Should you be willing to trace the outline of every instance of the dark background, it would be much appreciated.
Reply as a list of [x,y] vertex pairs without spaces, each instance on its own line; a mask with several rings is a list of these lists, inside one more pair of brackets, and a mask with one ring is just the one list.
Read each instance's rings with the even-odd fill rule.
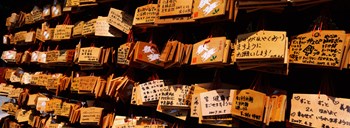
[[[350,0],[333,0],[333,1],[321,4],[304,7],[296,7],[288,6],[283,11],[275,12],[276,11],[262,10],[248,13],[244,10],[240,10],[235,23],[231,22],[217,22],[198,24],[190,24],[168,25],[163,27],[147,29],[147,32],[138,30],[135,34],[135,39],[138,40],[148,41],[149,37],[153,32],[153,42],[157,44],[161,48],[173,33],[178,31],[184,34],[183,41],[186,43],[194,43],[206,38],[213,28],[220,30],[219,35],[225,35],[233,40],[237,34],[263,29],[268,30],[277,30],[286,31],[289,37],[312,30],[314,23],[318,17],[323,16],[328,18],[325,23],[324,29],[336,29],[350,31]],[[262,88],[273,87],[283,89],[288,91],[288,102],[290,102],[290,98],[293,93],[305,93],[316,94],[319,92],[321,83],[324,83],[324,78],[328,78],[331,80],[330,87],[334,90],[326,93],[332,96],[350,98],[346,89],[350,81],[350,73],[348,69],[341,70],[318,68],[301,68],[291,64],[289,76],[262,73],[263,79]],[[175,82],[180,81],[184,84],[189,84],[213,81],[216,69],[202,69],[198,67],[190,66],[184,66],[180,68],[174,68],[165,70],[161,69],[146,70],[134,69],[134,76],[135,81],[144,82],[152,73],[157,72],[162,79],[168,79]],[[86,21],[90,19],[95,18],[99,15],[107,16],[110,7],[121,9],[133,15],[134,11],[138,6],[145,5],[148,1],[132,0],[120,0],[115,2],[103,3],[98,6],[82,8],[79,12],[72,14],[71,18],[73,23],[82,20]],[[31,11],[35,4],[41,7],[52,1],[40,0],[1,0],[0,5],[0,36],[9,32],[5,27],[5,20],[13,12],[17,13],[20,11],[27,12]],[[113,99],[103,98],[98,103],[99,106],[103,106],[111,109],[122,115],[142,115],[155,116],[170,122],[180,121],[171,117],[158,113],[152,108],[132,106],[127,103],[120,102],[114,103],[109,101]],[[239,85],[241,89],[249,88],[252,82],[258,73],[253,71],[238,71],[235,66],[230,66],[222,69],[218,69],[221,82]],[[112,46],[116,48],[126,40],[126,34],[121,38],[103,38],[83,39],[83,45],[88,46],[90,42],[95,42],[97,46]],[[53,72],[61,72],[67,70],[77,70],[77,68],[68,68],[42,69],[38,66],[32,65],[23,65],[23,70],[28,71],[47,70]],[[96,74],[106,75],[107,71],[122,75],[126,69],[117,65],[97,71],[88,71]],[[53,47],[59,43],[62,49],[74,48],[79,39],[74,39],[69,41],[46,43],[45,45]],[[193,118],[189,118],[185,122],[181,122],[187,127],[213,127],[196,124],[197,120]],[[79,95],[67,94],[61,94],[66,97],[70,97],[81,100],[85,100],[90,98]],[[13,31],[26,30],[37,27],[41,24],[26,25]],[[16,50],[23,51],[30,47],[37,48],[37,44],[32,46],[16,46]],[[289,127],[288,123],[274,123],[269,127]],[[7,45],[0,44],[0,51],[11,49],[15,46]],[[50,21],[52,25],[64,20],[64,16]],[[242,122],[240,127],[255,127],[246,123]],[[247,29],[250,24],[252,29]],[[178,77],[183,75],[182,79]],[[2,62],[2,66],[6,65]],[[286,113],[290,112],[287,109]],[[288,113],[286,117],[288,120]]]

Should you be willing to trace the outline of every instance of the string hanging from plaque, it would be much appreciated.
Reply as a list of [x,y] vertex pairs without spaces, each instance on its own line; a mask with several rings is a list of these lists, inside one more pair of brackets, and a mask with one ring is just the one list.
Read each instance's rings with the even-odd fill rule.
[[329,96],[333,96],[335,93],[334,94],[333,82],[331,78],[329,77],[333,76],[329,74],[333,74],[331,72],[327,71],[322,74],[322,78],[320,86],[318,93],[319,95],[324,94]]

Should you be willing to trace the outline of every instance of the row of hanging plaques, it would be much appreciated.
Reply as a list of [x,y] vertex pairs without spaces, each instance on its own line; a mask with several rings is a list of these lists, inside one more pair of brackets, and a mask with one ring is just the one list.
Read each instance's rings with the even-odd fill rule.
[[232,116],[248,121],[255,125],[261,125],[261,122],[268,124],[271,122],[281,122],[285,120],[285,114],[287,98],[285,93],[267,95],[263,93],[248,89],[244,90],[228,89],[223,89],[211,90],[210,88],[212,84],[196,84],[191,86],[185,85],[165,85],[164,80],[154,80],[134,86],[131,99],[131,104],[146,106],[156,106],[156,110],[185,121],[188,116],[199,118],[199,124],[206,124],[229,127],[238,126],[238,121],[233,120]]
[[[140,117],[129,118],[111,113],[104,114],[103,112],[104,108],[96,107],[93,106],[93,101],[85,102],[81,102],[73,100],[66,100],[59,97],[54,97],[50,98],[45,95],[39,93],[37,94],[29,94],[27,90],[20,92],[20,96],[11,98],[17,98],[19,102],[15,103],[10,101],[4,101],[1,105],[1,110],[6,112],[14,116],[17,122],[16,123],[21,123],[28,122],[29,125],[33,127],[58,127],[67,126],[67,122],[60,122],[56,121],[56,117],[64,117],[69,118],[69,123],[73,124],[78,123],[82,125],[91,125],[100,126],[103,128],[111,128],[134,127],[138,127],[142,128],[147,127],[164,128],[167,124],[166,122],[159,119],[154,118]],[[35,110],[27,110],[20,108],[23,106],[27,106],[34,107]],[[0,85],[0,90],[3,91],[6,86],[4,83]],[[49,117],[42,116],[45,113],[51,113]],[[3,128],[12,128],[14,127],[4,125]],[[34,112],[39,110],[40,114]]]
[[349,39],[345,31],[339,30],[326,30],[309,32],[307,33],[298,35],[291,39],[287,38],[287,33],[283,31],[273,31],[261,30],[261,31],[238,35],[237,39],[233,43],[231,40],[224,37],[210,37],[194,44],[183,45],[186,47],[181,47],[182,42],[175,40],[168,41],[161,52],[159,50],[155,44],[143,42],[144,43],[138,42],[134,45],[136,43],[129,42],[120,46],[118,49],[118,63],[128,65],[131,61],[129,57],[135,52],[144,56],[150,56],[146,49],[151,48],[158,52],[152,57],[156,57],[149,59],[146,58],[142,59],[144,62],[158,64],[159,67],[169,68],[177,63],[184,64],[198,65],[203,67],[224,66],[236,64],[239,70],[252,70],[287,75],[289,70],[289,63],[298,64],[301,66],[311,66],[333,68],[338,69],[347,68],[349,59],[348,55],[349,51],[348,45]]
[[181,0],[175,1],[159,0],[157,4],[150,3],[146,5],[138,7],[135,12],[133,21],[133,25],[141,26],[148,25],[168,24],[177,23],[183,23],[194,22],[197,20],[207,19],[210,17],[222,17],[232,20],[237,12],[237,8],[234,0],[214,0],[210,1],[196,0]]
[[283,122],[288,120],[293,126],[322,127],[350,127],[348,122],[349,110],[349,99],[333,97],[322,94],[301,94],[295,93],[290,100],[291,102],[291,109],[289,115],[289,119],[286,115],[287,104],[288,100],[285,91],[277,89],[273,89],[269,91],[270,95],[250,89],[239,90],[233,89],[220,89],[212,90],[209,88],[211,84],[196,84],[191,86],[183,85],[164,85],[163,80],[154,80],[134,86],[132,97],[131,104],[146,106],[156,106],[156,110],[185,121],[187,116],[199,118],[199,124],[205,124],[229,127],[238,127],[239,125],[237,119],[242,120],[257,126],[268,125],[273,122]]
[[[273,31],[261,30],[261,31],[245,34],[240,34],[233,44],[231,40],[224,37],[210,37],[194,44],[185,44],[176,40],[169,40],[161,52],[155,43],[139,41],[135,43],[131,42],[122,45],[118,48],[117,59],[118,64],[128,65],[131,62],[138,62],[130,65],[149,65],[166,68],[173,67],[177,67],[186,64],[208,67],[219,66],[226,66],[232,64],[236,64],[239,70],[252,70],[282,74],[288,74],[289,63],[298,64],[302,66],[313,65],[311,66],[334,68],[338,69],[347,68],[349,63],[349,46],[348,48],[349,39],[345,31],[339,30],[331,30],[315,31],[295,36],[290,42],[284,31]],[[90,55],[92,57],[82,57],[79,52],[78,62],[92,62],[100,63],[99,60],[106,60],[100,57],[104,54],[108,55],[112,53],[111,50],[92,47],[84,50],[84,47],[80,50],[82,54]],[[20,53],[18,56],[16,51],[10,50],[2,52],[2,59],[8,62],[28,61],[28,57],[29,51],[24,53],[22,59]],[[71,61],[73,52],[70,50],[52,51],[48,53],[57,53],[52,56],[60,55],[64,58],[53,58],[54,61]],[[32,59],[37,55],[33,53],[47,53],[38,50],[32,53]],[[90,51],[97,54],[91,55],[83,51]],[[93,60],[85,60],[89,58],[96,58]],[[46,59],[42,58],[43,63]]]

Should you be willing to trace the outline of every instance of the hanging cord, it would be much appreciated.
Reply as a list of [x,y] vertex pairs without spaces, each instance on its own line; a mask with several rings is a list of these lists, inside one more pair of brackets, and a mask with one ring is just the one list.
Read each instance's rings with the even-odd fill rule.
[[318,27],[317,24],[315,24],[313,29],[312,32],[312,36],[319,36],[317,35],[315,35],[316,27],[319,32],[319,34],[321,33],[323,25],[323,19],[325,18],[321,17],[320,18],[320,22]]
[[150,32],[149,41],[148,42],[152,44],[153,42],[153,35],[154,31],[153,30]]
[[128,34],[127,41],[128,42],[134,43],[134,39],[133,32],[131,29]]
[[215,71],[213,79],[213,85],[212,90],[219,89],[221,86],[221,74],[220,76],[221,71],[218,67],[216,70],[215,68]]
[[266,17],[264,12],[263,11],[258,20],[257,30],[255,31],[264,30],[265,28],[265,23]]
[[256,89],[260,86],[262,78],[262,74],[261,73],[257,73],[254,79],[249,88],[253,90],[258,90]]
[[63,23],[63,24],[68,25],[72,24],[71,23],[70,14],[67,14]]
[[40,51],[42,48],[43,42],[40,42],[39,46],[37,50],[38,51]]
[[333,87],[332,88],[333,83],[330,78],[331,75],[329,75],[330,73],[328,72],[326,73],[324,73],[322,77],[323,77],[320,85],[319,91],[318,94],[320,99],[321,92],[323,94],[329,95],[327,96],[333,96],[334,92]]
[[185,69],[180,69],[179,75],[177,80],[177,84],[182,84],[184,80],[184,75],[185,77],[184,72],[183,70]]

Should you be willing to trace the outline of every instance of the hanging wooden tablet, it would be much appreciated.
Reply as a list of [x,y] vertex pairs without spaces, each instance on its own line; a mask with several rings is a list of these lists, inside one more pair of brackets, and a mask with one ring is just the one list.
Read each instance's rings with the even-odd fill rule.
[[71,38],[71,34],[73,26],[74,25],[69,25],[64,24],[60,25],[56,25],[55,30],[54,28],[53,40],[64,40],[69,39]]
[[100,78],[99,77],[91,76],[86,76],[84,77],[79,77],[80,81],[79,79],[79,84],[78,89],[79,93],[89,92],[92,93],[92,92]]
[[43,31],[42,30],[42,35],[45,41],[48,40],[52,40],[53,39],[54,31],[56,29],[52,28],[49,28],[47,29]]
[[49,98],[42,96],[41,96],[37,98],[36,106],[36,110],[41,111],[45,111],[46,107],[46,102],[50,100]]
[[103,108],[94,107],[90,107],[86,108],[81,108],[80,111],[81,116],[80,114],[80,120],[79,122],[84,125],[85,124],[101,125],[100,124],[101,119],[102,115],[102,112]]
[[17,21],[15,25],[17,27],[22,27],[25,23],[25,13],[21,11],[19,12],[21,13],[19,13]]
[[73,61],[73,57],[75,52],[75,50],[71,49],[69,50],[59,50],[59,54],[57,58],[57,62],[60,63],[71,63]]
[[43,12],[42,13],[44,18],[48,19],[51,15],[51,5],[49,4],[45,5],[43,8]]
[[3,60],[6,62],[16,62],[16,54],[17,52],[13,50],[9,50],[7,51],[3,51],[1,58]]
[[251,33],[238,35],[237,40],[236,48],[237,54],[236,59],[248,59],[273,58],[284,58],[284,54],[286,49],[286,41],[285,43],[286,37],[286,32],[282,31],[273,31],[259,30],[261,31]]
[[32,52],[30,63],[31,62],[35,63],[38,62],[38,53],[41,51],[36,51]]
[[72,36],[78,36],[82,35],[83,27],[85,22],[84,21],[80,21],[76,23],[73,28]]
[[140,95],[142,99],[141,101],[144,102],[156,101],[159,100],[159,96],[161,95],[161,91],[160,91],[165,85],[164,86],[164,81],[162,80],[154,80],[152,81],[146,82],[139,85],[140,89],[142,90],[140,90],[141,95]]
[[167,42],[160,55],[160,56],[159,60],[163,62],[168,62],[168,58],[171,51],[173,49],[173,45],[174,41],[169,41],[171,40],[167,41]]
[[185,52],[184,46],[185,46],[184,44],[178,41],[173,41],[169,42],[168,40],[167,46],[163,49],[163,51],[161,55],[162,58],[159,59],[163,59],[163,63],[165,60],[165,65],[164,67],[165,69],[173,67],[179,67],[181,64],[183,60]]
[[160,53],[156,45],[152,43],[150,43],[138,41],[135,45],[135,50],[133,54],[134,55],[133,60],[134,61],[147,64],[152,66],[163,67],[164,65],[165,64],[160,61],[159,62]]
[[84,64],[85,63],[92,64],[96,64],[100,63],[100,59],[102,52],[102,48],[92,47],[84,47],[86,48],[81,48],[79,54],[78,63]]
[[5,72],[5,74],[4,78],[7,80],[9,80],[12,74],[12,72],[15,72],[15,70],[10,68],[7,68]]
[[26,43],[35,42],[35,38],[36,40],[35,35],[36,37],[35,31],[30,31],[26,33],[25,37],[25,41]]
[[23,42],[25,41],[26,37],[27,31],[22,31],[15,33],[14,40],[16,43]]
[[63,102],[61,109],[58,109],[54,111],[54,115],[55,114],[60,116],[69,117],[71,110],[75,104],[71,103]]
[[155,18],[158,16],[158,4],[146,4],[148,5],[141,6],[136,8],[135,15],[134,13],[133,25],[139,25],[148,24],[152,24],[155,22]]
[[[287,63],[288,55],[288,39],[286,36],[286,32],[282,31],[271,31],[261,30],[261,31],[244,34],[238,35],[235,45],[235,61],[237,65],[240,70],[244,70],[248,69],[258,71],[273,73],[279,73],[276,71],[281,71],[281,74],[288,74],[286,67],[288,67]],[[277,70],[273,67],[282,67]]]
[[302,126],[313,127],[349,127],[348,123],[349,111],[348,113],[349,107],[349,99],[333,97],[322,94],[299,94],[295,93],[292,97],[291,102],[291,107],[289,121],[293,124],[297,124]]
[[163,86],[161,90],[161,94],[160,94],[158,103],[157,107],[157,111],[183,120],[187,120],[186,119],[188,112],[189,106],[189,102],[185,102],[187,101],[188,93],[189,95],[190,86],[184,85],[171,85],[167,86]]
[[171,16],[182,15],[191,14],[192,12],[193,0],[182,0],[170,1],[164,0],[160,0],[158,1],[159,9],[159,15],[160,17],[167,16]]
[[[199,94],[200,102],[200,108],[199,123],[210,124],[210,122],[216,122],[215,125],[229,126],[233,127],[232,126],[232,120],[231,111],[232,105],[234,102],[232,101],[236,94],[237,94],[237,90],[221,89],[217,89],[219,90],[214,90],[206,92],[201,93]],[[219,122],[222,121],[221,123]],[[225,122],[227,123],[222,123]]]
[[189,94],[190,86],[184,85],[171,85],[167,86],[164,86],[162,87],[160,96],[158,104],[161,106],[159,107],[170,107],[175,108],[182,107],[189,108],[189,103],[187,102],[186,101],[188,94]]
[[82,35],[89,35],[94,34],[95,30],[94,26],[95,28],[96,19],[92,19],[84,23],[82,30]]
[[110,8],[110,10],[108,14],[108,23],[113,26],[120,30],[121,31],[127,34],[129,33],[132,27],[133,19],[133,17],[126,13],[121,10],[116,9],[114,8]]
[[29,106],[35,106],[35,101],[37,98],[39,94],[30,94],[28,99],[27,104]]
[[224,48],[226,40],[226,37],[212,37],[214,38],[209,38],[201,41],[193,45],[192,57],[191,61],[191,65],[206,64],[210,64],[221,63],[223,62],[224,52]]
[[67,0],[65,6],[68,7],[75,7],[80,5],[80,0]]
[[22,75],[21,80],[21,84],[30,84],[31,77],[32,75],[26,72]]
[[227,0],[194,0],[193,5],[193,19],[199,19],[203,18],[212,17],[216,16],[225,15],[226,6],[227,2]]
[[50,99],[50,100],[46,102],[46,106],[45,111],[48,112],[52,112],[56,110],[61,109],[62,100],[57,98],[52,98],[54,99]]
[[41,74],[40,76],[39,74],[38,85],[47,87],[48,85],[48,80],[53,76],[45,74]]
[[42,14],[41,8],[40,10],[37,6],[34,6],[33,11],[32,9],[31,13],[33,16],[33,18],[35,22],[39,21],[43,19]]
[[33,24],[35,22],[34,19],[33,15],[31,13],[27,13],[25,16],[25,24]]
[[289,62],[292,63],[309,65],[329,67],[337,68],[339,69],[341,65],[343,52],[344,52],[344,46],[346,34],[344,30],[324,30],[318,31],[310,32],[298,35],[296,38],[291,41],[289,52]]
[[249,89],[245,89],[245,90],[238,91],[237,94],[233,99],[232,111],[231,111],[234,116],[242,117],[249,120],[262,122],[264,117],[263,116],[265,108],[266,98],[266,94]]
[[4,35],[3,38],[3,44],[10,44],[10,40],[9,35]]
[[15,118],[19,123],[21,123],[29,121],[29,118],[32,113],[32,111],[31,110],[27,111],[23,109],[19,109],[16,111]]
[[200,103],[200,99],[199,94],[203,92],[206,92],[210,90],[211,85],[207,84],[194,84],[193,86],[192,84],[186,103],[187,101],[190,105],[191,109],[190,113],[192,114],[189,116],[193,117],[197,117],[199,116],[200,106],[199,107]]
[[141,96],[141,89],[137,83],[136,86],[135,85],[132,89],[131,101],[130,104],[135,105],[143,105],[142,99]]
[[57,74],[50,75],[50,78],[49,76],[47,80],[47,84],[46,86],[47,90],[56,90],[57,88],[61,83],[61,80],[65,77],[61,76],[63,75],[59,73]]
[[46,56],[47,52],[39,52],[38,55],[38,63],[46,63]]
[[35,34],[35,38],[42,42],[45,42],[45,39],[43,35],[42,36],[42,32],[41,29],[37,28]]
[[20,64],[23,53],[19,53],[21,52],[17,53],[16,52],[15,62],[16,64]]
[[61,4],[56,1],[58,0],[54,0],[54,3],[51,8],[51,16],[52,18],[57,17],[62,15],[62,9]]
[[113,37],[120,37],[122,36],[122,32],[119,32],[121,31],[115,29],[109,25],[107,21],[109,19],[106,17],[99,16],[96,21],[94,28],[95,28],[95,36]]
[[118,47],[117,59],[117,63],[120,64],[125,65],[129,65],[130,59],[129,61],[128,56],[130,52],[131,46],[132,48],[132,43],[128,42],[128,43],[123,44]]
[[350,34],[346,34],[346,38],[345,45],[346,45],[343,56],[342,61],[343,59],[343,64],[342,68],[348,69],[349,67],[349,63],[350,65],[349,60],[350,62],[350,56],[349,58],[350,54]]
[[[281,122],[285,120],[285,113],[284,115],[287,105],[287,96],[285,95],[271,95],[267,103],[265,104],[270,104],[270,109],[268,109],[268,106],[266,107],[267,109],[265,110],[264,123],[266,123],[268,125],[272,122]],[[267,112],[268,114],[268,115],[266,114]]]
[[[23,91],[23,89],[21,88],[13,88],[9,91],[8,96],[10,98],[18,98]],[[14,79],[18,79],[13,82],[21,82],[17,80],[21,79],[19,78],[21,77],[18,77]],[[11,79],[10,80],[11,82]]]
[[46,54],[46,62],[48,63],[52,63],[56,62],[59,54],[59,50],[50,50],[52,51],[48,51]]

